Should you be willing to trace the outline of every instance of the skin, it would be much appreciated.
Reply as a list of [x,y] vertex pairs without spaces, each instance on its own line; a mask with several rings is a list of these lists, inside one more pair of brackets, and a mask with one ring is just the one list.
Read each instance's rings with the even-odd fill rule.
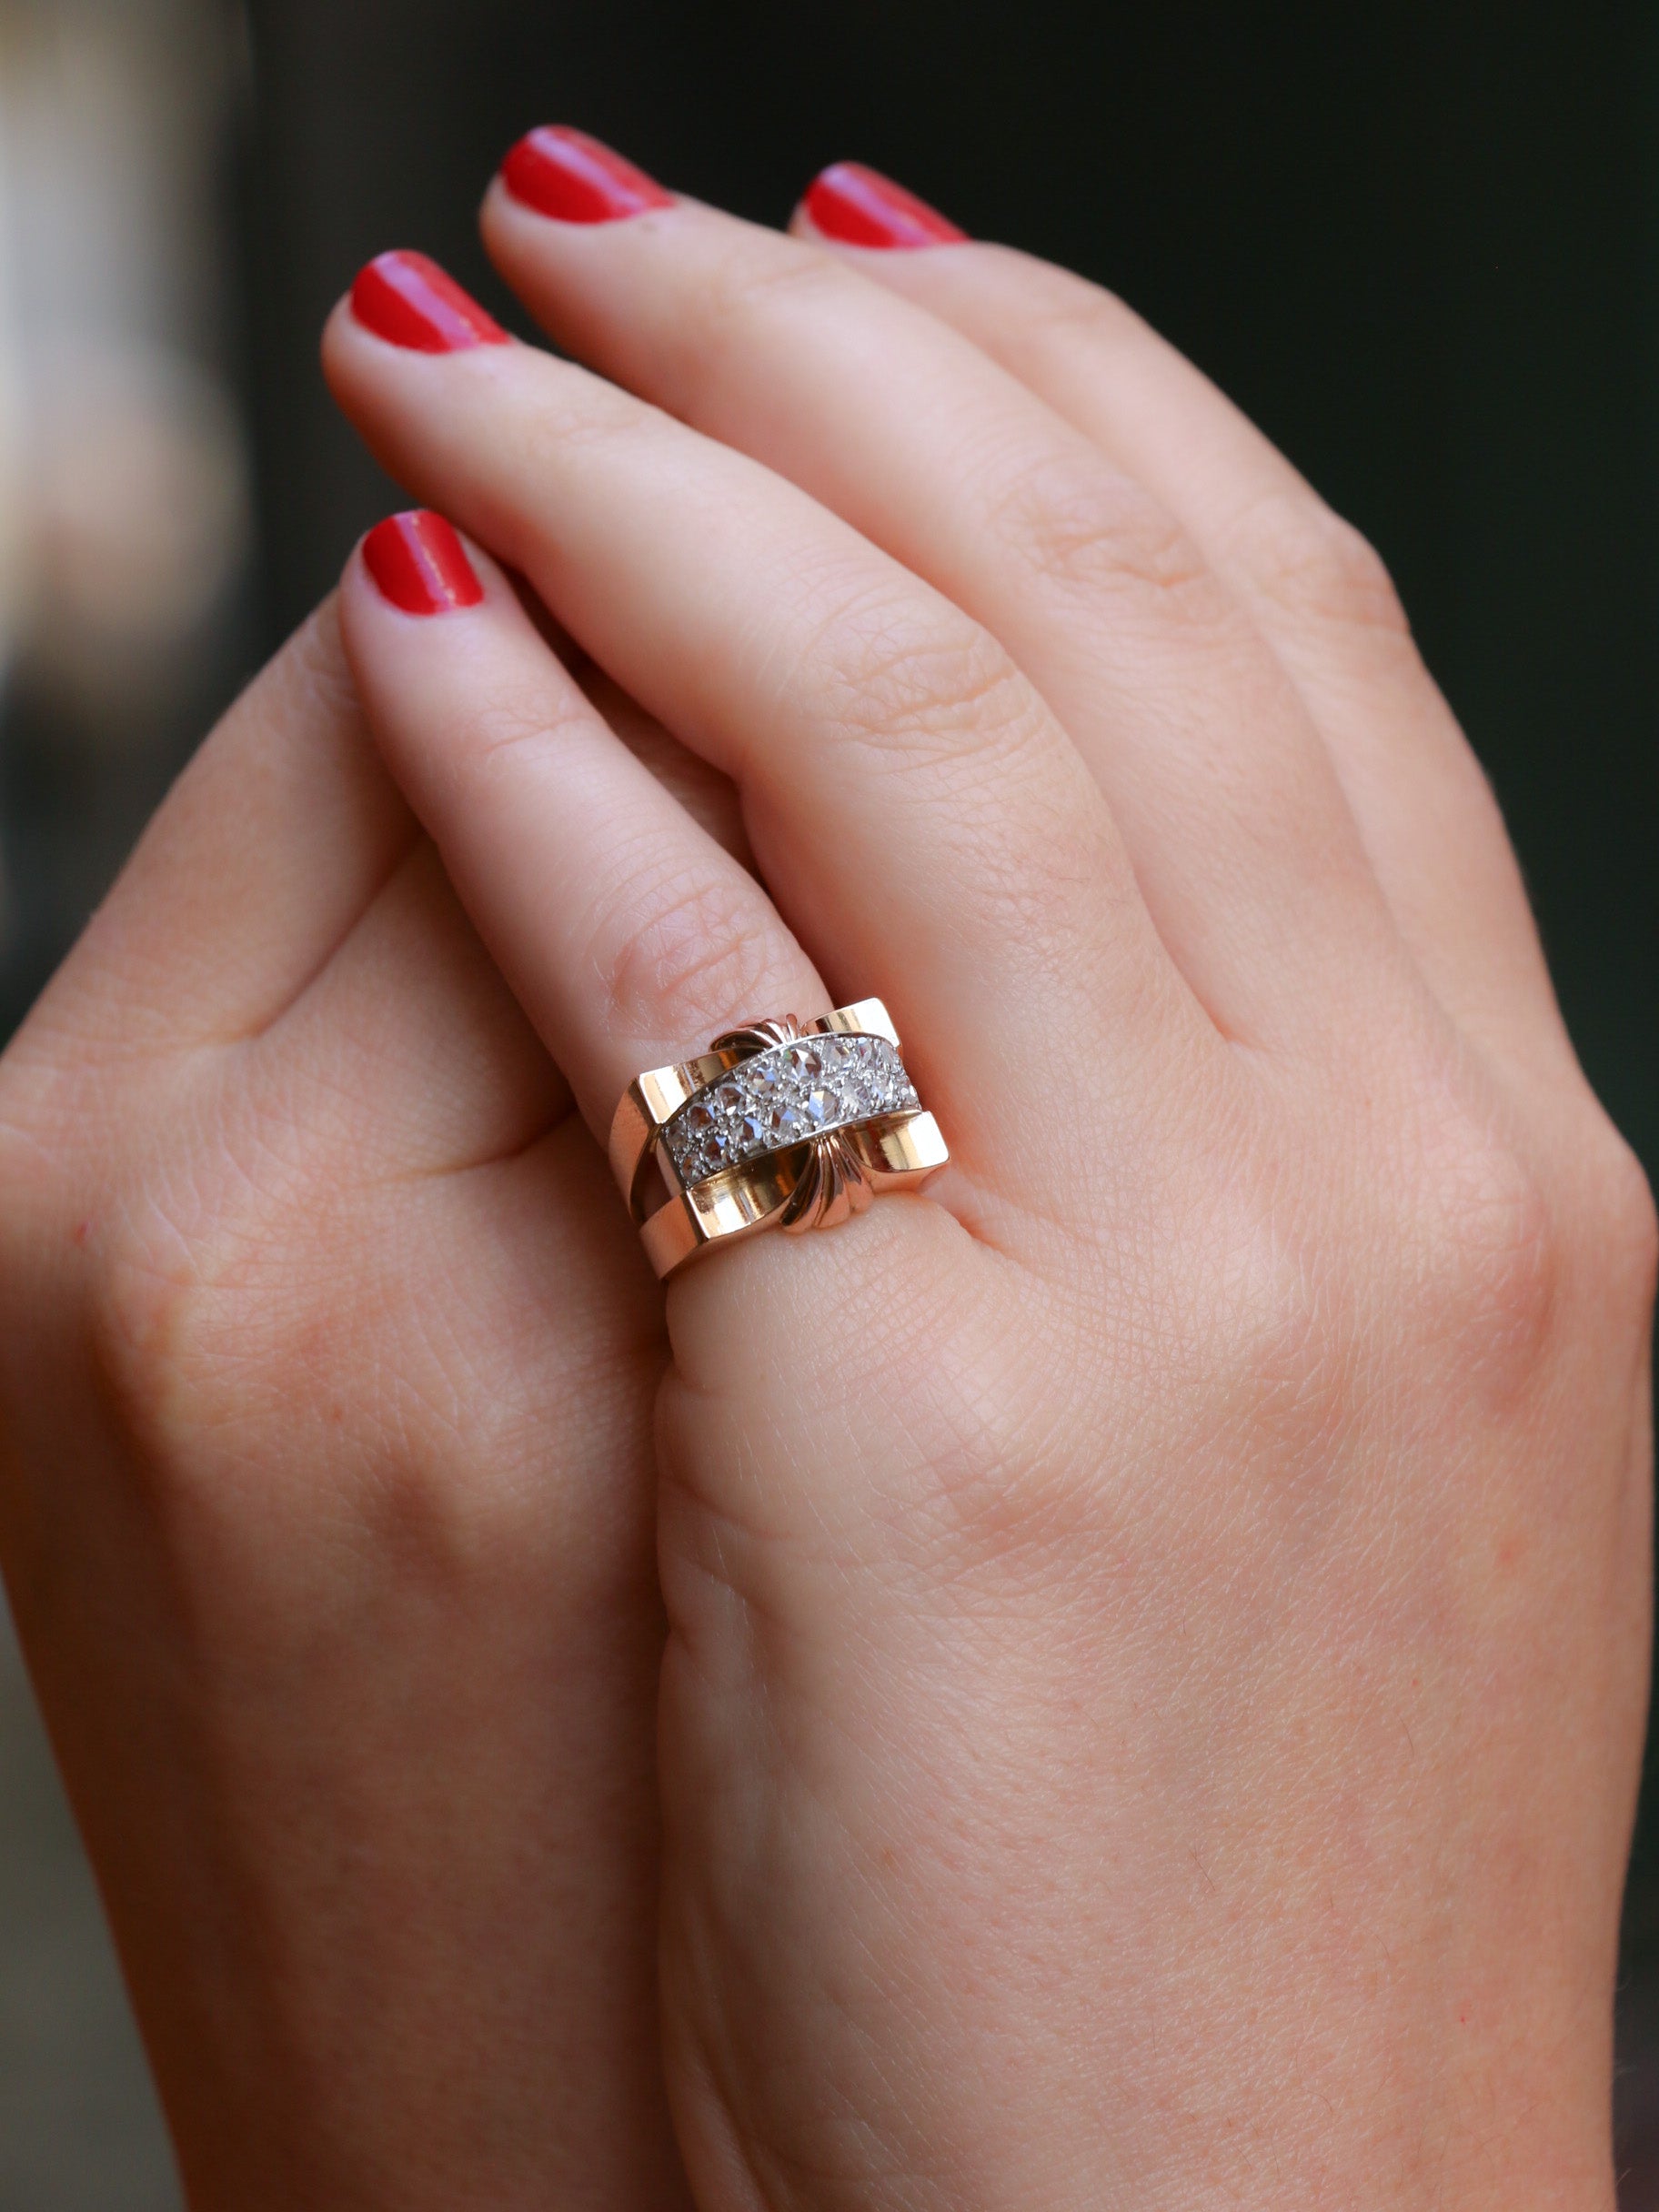
[[[1496,810],[1369,553],[1208,386],[1115,303],[1055,271],[978,246],[851,255],[683,205],[590,229],[538,218],[494,193],[484,223],[499,266],[578,367],[524,347],[418,356],[335,317],[325,357],[337,398],[397,476],[509,567],[609,680],[579,682],[482,548],[480,606],[421,620],[390,608],[354,558],[337,611],[357,697],[411,820],[371,759],[326,620],[216,736],[0,1073],[7,1572],[199,2205],[665,2204],[685,2187],[703,2207],[1610,2204],[1610,1989],[1646,1691],[1652,1203],[1571,1058]],[[937,1184],[820,1238],[760,1237],[654,1291],[594,1146],[626,1080],[740,1017],[882,995],[954,1157]]]

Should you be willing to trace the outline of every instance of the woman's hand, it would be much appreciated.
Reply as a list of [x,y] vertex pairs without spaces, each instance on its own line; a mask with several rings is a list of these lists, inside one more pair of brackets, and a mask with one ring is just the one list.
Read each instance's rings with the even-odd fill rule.
[[[32,1666],[115,1925],[195,2207],[670,2205],[684,2197],[661,2092],[654,2000],[655,1795],[650,1734],[662,1635],[654,1568],[650,1403],[664,1362],[659,1297],[567,1090],[489,962],[368,740],[327,608],[229,714],[162,810],[111,899],[0,1066],[0,1397],[5,1459],[0,1513],[6,1576]],[[733,835],[728,796],[613,700],[657,768],[721,834]]]
[[[1212,389],[1111,300],[1018,256],[958,242],[847,254],[674,202],[548,134],[516,155],[485,216],[497,261],[556,337],[608,377],[506,343],[408,260],[371,272],[329,328],[327,362],[338,397],[395,472],[527,578],[578,643],[736,787],[769,900],[613,744],[483,556],[478,600],[425,619],[394,608],[358,560],[341,597],[347,645],[385,754],[596,1135],[631,1074],[735,1020],[882,995],[955,1162],[929,1199],[890,1199],[833,1235],[759,1239],[693,1267],[669,1292],[673,1364],[659,1400],[659,1561],[670,1628],[659,1725],[666,1835],[662,1979],[669,2092],[693,2188],[704,2207],[1609,2204],[1610,1986],[1644,1714],[1649,1566],[1645,1362],[1654,1229],[1644,1185],[1574,1065],[1491,797],[1414,653],[1378,563]],[[815,191],[800,229],[830,230],[880,189],[846,176]]]

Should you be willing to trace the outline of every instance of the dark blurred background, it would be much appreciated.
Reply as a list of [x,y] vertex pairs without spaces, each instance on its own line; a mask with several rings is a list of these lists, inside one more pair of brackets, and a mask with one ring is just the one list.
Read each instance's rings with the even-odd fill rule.
[[[1659,636],[1659,10],[1563,0],[1332,7],[841,2],[834,10],[642,0],[608,11],[528,0],[0,0],[0,1023],[19,1020],[172,776],[228,696],[332,581],[354,537],[396,498],[329,410],[314,363],[320,322],[363,258],[392,244],[427,249],[511,320],[473,236],[473,206],[505,146],[535,121],[578,121],[676,186],[778,224],[818,166],[851,156],[890,170],[971,229],[1067,262],[1121,291],[1210,371],[1383,551],[1428,657],[1494,779],[1527,870],[1569,1021],[1593,1081],[1653,1171],[1659,1161],[1654,843]],[[177,2194],[105,1936],[15,1654],[0,1645],[0,2212],[163,2212]],[[1659,2208],[1659,1852],[1644,1824],[1627,1902],[1618,2113],[1625,2206]]]

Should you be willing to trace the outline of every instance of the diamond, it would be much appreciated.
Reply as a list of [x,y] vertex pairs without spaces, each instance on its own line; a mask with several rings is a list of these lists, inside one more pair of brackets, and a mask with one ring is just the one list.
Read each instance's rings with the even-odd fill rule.
[[830,1034],[779,1043],[737,1063],[684,1105],[664,1129],[664,1144],[688,1187],[739,1161],[799,1144],[825,1131],[888,1112],[915,1109],[920,1103],[896,1050],[885,1040],[864,1034]]

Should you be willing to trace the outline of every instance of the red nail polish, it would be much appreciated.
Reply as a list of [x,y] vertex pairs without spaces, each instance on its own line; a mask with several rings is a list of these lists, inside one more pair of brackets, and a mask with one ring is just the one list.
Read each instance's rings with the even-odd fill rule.
[[914,248],[964,240],[967,235],[930,206],[881,175],[858,163],[843,162],[826,168],[813,182],[805,195],[804,206],[815,228],[827,238],[846,244],[881,248]]
[[511,197],[543,216],[568,222],[589,225],[608,222],[673,204],[673,196],[641,170],[588,135],[560,125],[534,129],[509,151],[501,167],[501,177]]
[[394,251],[380,255],[360,272],[351,290],[351,308],[357,320],[373,334],[399,347],[431,353],[446,353],[510,342],[505,330],[432,259],[414,251]]
[[362,554],[366,568],[383,597],[397,609],[412,615],[427,616],[477,606],[485,593],[458,536],[447,519],[431,510],[413,510],[392,516],[376,526],[363,540]]

